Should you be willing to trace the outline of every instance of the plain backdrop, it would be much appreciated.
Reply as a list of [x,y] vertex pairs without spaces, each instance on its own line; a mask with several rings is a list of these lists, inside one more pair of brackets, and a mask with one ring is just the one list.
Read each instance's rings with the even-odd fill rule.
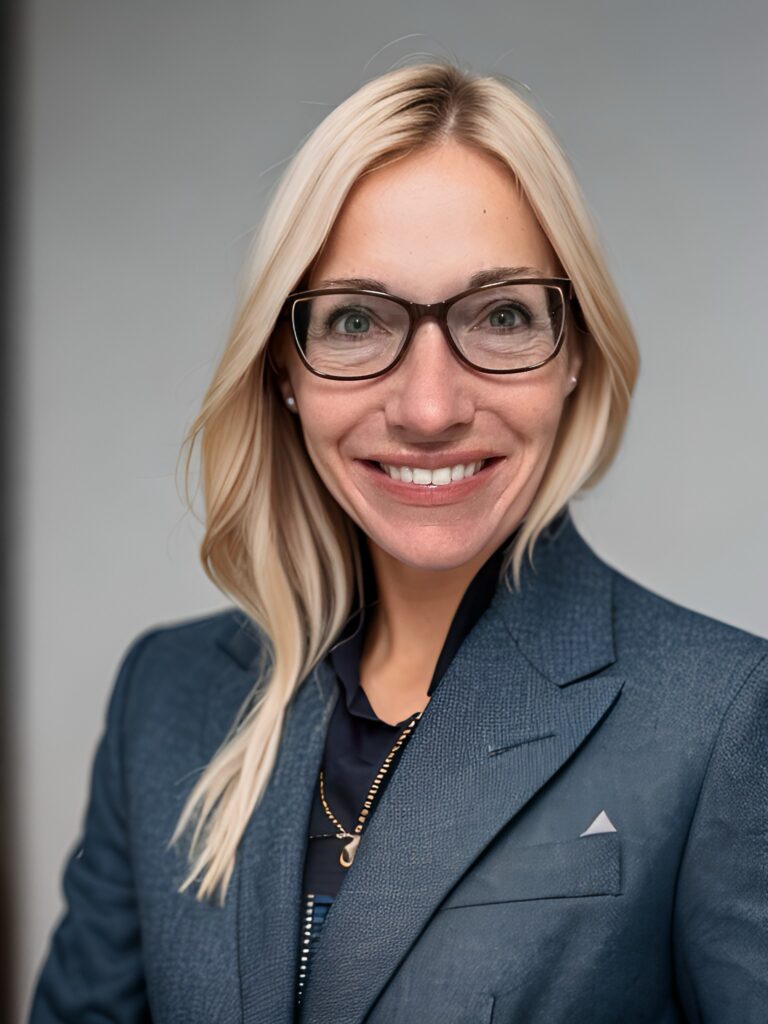
[[16,587],[21,613],[14,713],[19,814],[14,836],[22,928],[20,992],[24,1005],[62,906],[61,872],[80,830],[94,753],[119,658],[133,636],[150,625],[213,611],[229,604],[198,566],[201,526],[184,510],[175,475],[179,446],[222,351],[247,246],[285,163],[326,113],[364,82],[417,53],[448,55],[476,71],[497,71],[519,80],[562,140],[587,195],[615,277],[638,335],[643,363],[625,444],[610,474],[592,494],[573,505],[576,522],[599,555],[664,596],[754,632],[768,635],[766,429],[768,360],[765,247],[768,211],[765,200],[768,7],[762,0],[567,0],[410,0],[218,1],[168,0],[30,0],[25,15],[21,221],[23,232],[19,394]]

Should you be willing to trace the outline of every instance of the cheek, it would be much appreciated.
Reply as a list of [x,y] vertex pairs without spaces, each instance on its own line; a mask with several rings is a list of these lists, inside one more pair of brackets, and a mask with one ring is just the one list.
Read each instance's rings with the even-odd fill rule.
[[521,439],[537,446],[545,446],[553,440],[561,418],[563,407],[563,391],[558,381],[544,383],[534,382],[524,384],[515,390],[504,404],[503,418],[509,429]]
[[334,428],[328,417],[314,414],[312,408],[305,404],[301,406],[300,418],[302,431],[306,447],[314,463],[326,463],[329,451],[333,447],[334,435]]
[[329,488],[333,490],[333,480],[338,472],[339,458],[339,447],[354,426],[355,418],[347,414],[343,402],[329,402],[327,395],[319,396],[304,393],[297,395],[300,422],[305,445],[309,456],[319,474]]
[[351,425],[336,412],[331,414],[325,401],[321,408],[313,412],[305,410],[302,419],[302,431],[307,455],[323,485],[330,496],[359,526],[365,527],[355,510],[354,491],[351,485],[349,470],[344,461],[343,444]]

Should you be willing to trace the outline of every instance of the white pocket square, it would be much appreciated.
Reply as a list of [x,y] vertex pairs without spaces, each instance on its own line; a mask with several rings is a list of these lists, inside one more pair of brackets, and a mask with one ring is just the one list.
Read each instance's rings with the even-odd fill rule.
[[604,810],[602,810],[587,829],[581,833],[580,837],[602,833],[613,832],[617,831]]

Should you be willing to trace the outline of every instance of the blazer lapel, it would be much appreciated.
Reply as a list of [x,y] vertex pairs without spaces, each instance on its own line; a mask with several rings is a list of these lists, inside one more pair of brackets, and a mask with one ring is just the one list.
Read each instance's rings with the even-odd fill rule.
[[[431,699],[365,831],[354,862],[325,921],[305,990],[301,1018],[307,1024],[359,1024],[443,899],[488,844],[576,751],[617,700],[623,681],[609,675],[593,677],[614,660],[611,626],[611,571],[594,557],[567,518],[556,533],[537,544],[535,573],[526,567],[520,594],[500,586],[490,606],[461,647]],[[298,851],[305,849],[298,819],[308,813],[309,799],[301,796],[301,814],[293,810],[288,828],[266,815],[283,844],[283,866],[267,868],[274,891],[297,901]],[[310,744],[303,763],[289,751],[286,768],[300,773],[290,790],[292,799],[312,789],[321,744],[320,727],[296,721],[292,751],[299,737]],[[266,938],[279,941],[284,963],[262,980],[283,987],[290,956],[288,931],[270,915],[262,924],[254,956],[262,957]],[[328,700],[335,687],[332,673],[320,665],[317,678]],[[285,916],[295,916],[295,901],[284,907]],[[267,899],[263,880],[260,899]]]
[[[301,887],[311,803],[322,756],[326,731],[339,692],[323,690],[314,672],[302,684],[288,707],[274,771],[263,798],[252,816],[241,841],[228,898],[236,901],[236,930],[243,1024],[268,1021],[272,1024],[291,1024],[293,1019],[300,930]],[[207,728],[209,736],[223,739],[239,707],[252,688],[258,671],[259,644],[249,623],[243,619],[241,626],[221,644],[245,670],[236,691],[215,696]]]

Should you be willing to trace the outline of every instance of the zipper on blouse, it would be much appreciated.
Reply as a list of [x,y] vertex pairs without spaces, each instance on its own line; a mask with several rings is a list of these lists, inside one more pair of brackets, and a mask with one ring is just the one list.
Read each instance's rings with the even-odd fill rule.
[[302,923],[297,990],[297,1005],[301,1004],[308,971],[312,931],[314,904],[314,894],[307,894],[304,906],[304,914]]

